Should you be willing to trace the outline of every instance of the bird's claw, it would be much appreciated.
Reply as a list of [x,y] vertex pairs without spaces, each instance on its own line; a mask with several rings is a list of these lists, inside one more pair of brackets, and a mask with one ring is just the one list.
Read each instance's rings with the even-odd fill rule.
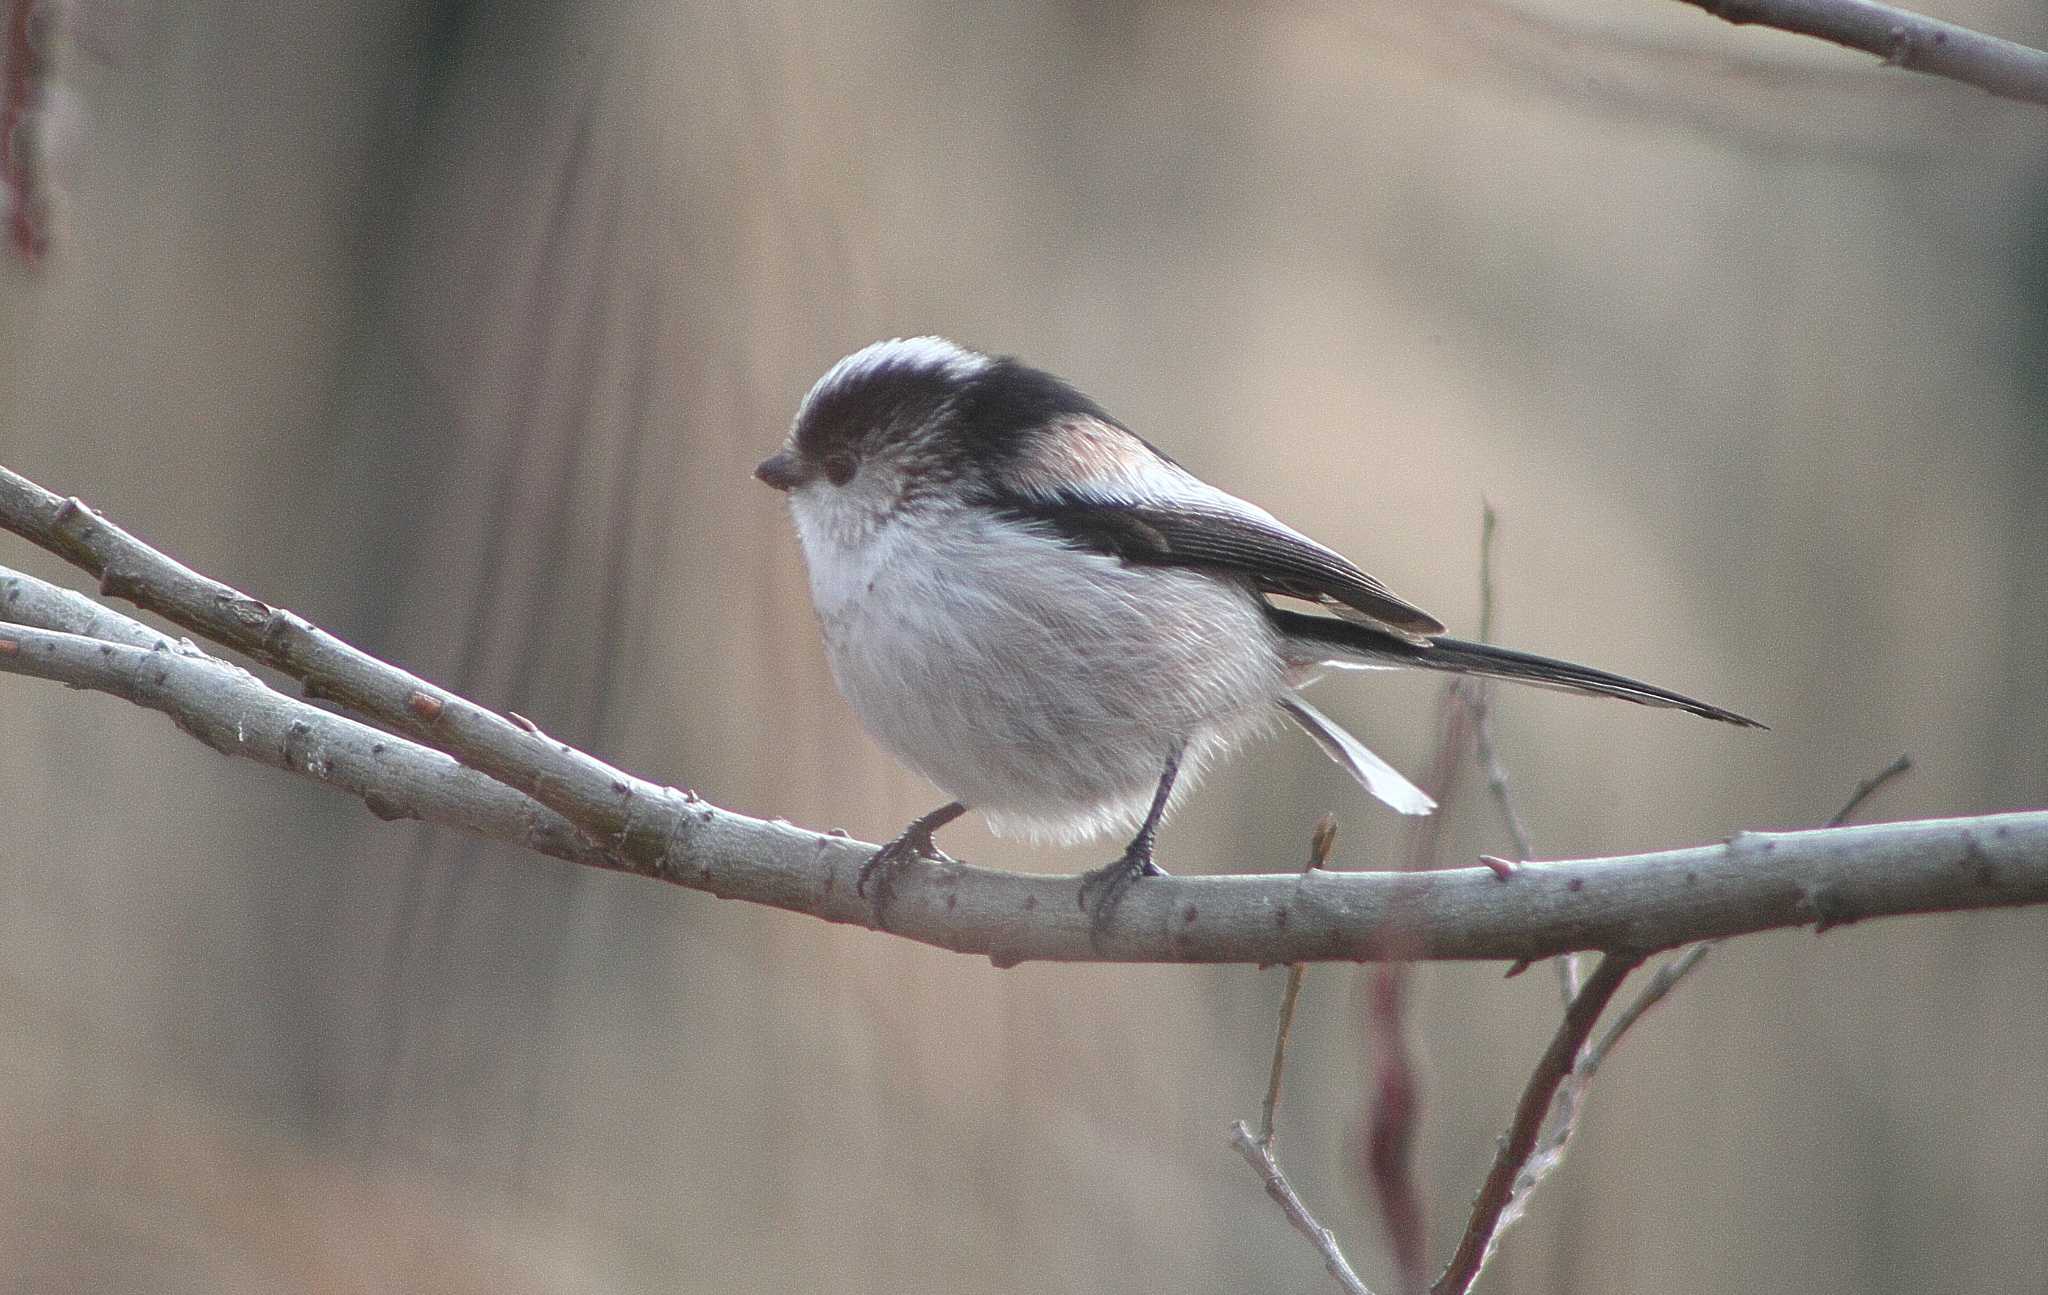
[[[894,875],[901,866],[915,859],[926,858],[945,863],[955,862],[933,844],[930,833],[912,830],[903,834],[878,849],[861,867],[856,879],[856,895],[870,899],[871,927],[882,930],[884,914],[894,894]],[[870,882],[874,885],[874,894],[869,895]]]
[[1131,885],[1143,877],[1169,875],[1152,861],[1149,851],[1130,850],[1104,867],[1085,874],[1078,889],[1077,898],[1080,910],[1090,914],[1090,936],[1092,946],[1099,948],[1113,914]]

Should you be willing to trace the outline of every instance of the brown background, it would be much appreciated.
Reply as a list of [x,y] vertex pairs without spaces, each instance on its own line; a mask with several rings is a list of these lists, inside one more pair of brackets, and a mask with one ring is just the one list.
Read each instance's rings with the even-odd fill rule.
[[[873,337],[935,330],[1060,370],[1192,466],[1335,544],[1462,631],[1474,628],[1480,499],[1499,508],[1502,639],[1647,676],[1766,718],[1766,735],[1530,691],[1501,694],[1499,732],[1544,853],[1625,852],[1819,820],[1900,749],[1921,763],[1876,809],[1884,817],[1988,812],[2047,800],[2048,530],[2048,116],[1671,4],[1456,1],[1284,5],[348,5],[280,3],[80,5],[62,58],[57,251],[41,270],[0,269],[0,459],[60,491],[80,493],[186,561],[645,772],[744,810],[882,837],[934,798],[873,748],[829,686],[781,501],[746,478],[817,371]],[[1281,974],[1249,969],[1015,969],[379,824],[346,800],[213,754],[120,702],[0,678],[0,1263],[25,1290],[1314,1291],[1328,1282],[1226,1144],[1229,1121],[1256,1116]],[[1783,934],[1726,946],[1602,1073],[1580,1140],[1486,1280],[1492,1292],[2041,1290],[2048,1267],[2048,924],[2026,911]],[[1556,1009],[1553,981],[1477,966],[1421,969],[1414,1008],[1427,1107],[1418,1153],[1441,1257]],[[1340,814],[1345,867],[1397,858],[1402,828],[1298,740],[1272,739],[1221,770],[1164,835],[1163,862],[1188,871],[1295,866],[1317,814]],[[1368,1066],[1355,970],[1311,973],[1280,1136],[1297,1181],[1375,1283],[1387,1260],[1352,1153]],[[1377,676],[1326,687],[1319,699],[1409,772],[1428,763],[1435,685]],[[965,822],[948,845],[999,865],[1075,872],[1102,854],[999,845]],[[2041,44],[2048,22],[2025,0],[1956,0],[1943,15]],[[1447,858],[1505,847],[1491,808],[1469,794],[1448,821]],[[71,579],[17,542],[0,561]]]

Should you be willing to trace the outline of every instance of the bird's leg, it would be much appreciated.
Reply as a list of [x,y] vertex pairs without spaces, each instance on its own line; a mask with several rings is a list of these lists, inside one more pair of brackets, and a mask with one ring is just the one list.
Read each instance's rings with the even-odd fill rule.
[[881,928],[884,911],[893,895],[893,875],[902,864],[915,858],[933,858],[950,861],[932,842],[934,832],[967,812],[967,806],[954,800],[916,819],[895,838],[880,848],[862,866],[856,882],[856,895],[867,896],[870,882],[874,882],[874,893],[871,898],[872,926]]
[[1098,944],[1112,914],[1128,887],[1141,877],[1167,875],[1152,860],[1154,841],[1179,770],[1181,750],[1177,747],[1169,756],[1148,812],[1137,833],[1117,860],[1084,876],[1078,894],[1079,905],[1084,912],[1092,912],[1091,939]]

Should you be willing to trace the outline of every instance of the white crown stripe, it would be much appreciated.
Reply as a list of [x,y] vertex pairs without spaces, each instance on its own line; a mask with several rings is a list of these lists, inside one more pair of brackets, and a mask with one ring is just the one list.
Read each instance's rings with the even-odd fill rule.
[[910,338],[896,338],[871,344],[835,363],[813,386],[804,403],[808,405],[822,393],[843,385],[862,381],[879,373],[894,369],[929,370],[949,379],[964,378],[989,366],[993,360],[936,335]]

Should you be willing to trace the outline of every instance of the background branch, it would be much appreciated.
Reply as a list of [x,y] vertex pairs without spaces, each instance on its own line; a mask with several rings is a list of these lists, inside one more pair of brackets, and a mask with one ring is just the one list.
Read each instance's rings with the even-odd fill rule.
[[[1597,1040],[1582,1039],[1570,1072],[1556,1086],[1547,1123],[1539,1139],[1529,1144],[1525,1161],[1514,1176],[1510,1194],[1488,1218],[1475,1213],[1470,1228],[1486,1228],[1484,1245],[1477,1248],[1479,1266],[1465,1279],[1469,1286],[1497,1247],[1499,1236],[1521,1216],[1534,1189],[1561,1165],[1583,1107],[1584,1098],[1601,1065],[1630,1029],[1702,962],[1715,945],[1710,941],[1693,944],[1659,968],[1647,984],[1619,1010]],[[1845,805],[1827,822],[1829,827],[1841,827],[1872,794],[1912,767],[1910,757],[1902,755],[1884,769],[1860,783]]]
[[1291,1224],[1314,1244],[1324,1259],[1326,1268],[1343,1289],[1353,1295],[1372,1295],[1351,1267],[1330,1229],[1319,1223],[1294,1191],[1275,1160],[1270,1146],[1256,1135],[1245,1121],[1236,1121],[1231,1128],[1233,1144],[1260,1175],[1269,1195],[1279,1205]]
[[1682,0],[1734,25],[1757,24],[1812,37],[1875,55],[1888,64],[1973,85],[2002,97],[2048,106],[2048,52],[1871,0]]
[[[1232,1125],[1232,1143],[1260,1176],[1269,1196],[1278,1204],[1290,1224],[1316,1247],[1332,1277],[1351,1295],[1371,1295],[1349,1263],[1332,1231],[1319,1222],[1301,1199],[1279,1164],[1274,1150],[1275,1119],[1282,1088],[1286,1053],[1295,1011],[1306,968],[1298,962],[1290,966],[1282,1000],[1259,1133],[1254,1138],[1247,1123],[1239,1120]],[[1327,814],[1317,823],[1305,872],[1325,867],[1336,836],[1336,818]]]
[[1573,1070],[1579,1055],[1606,1005],[1630,972],[1643,961],[1641,953],[1610,953],[1601,959],[1574,999],[1551,1042],[1525,1086],[1509,1128],[1500,1143],[1496,1157],[1476,1199],[1471,1218],[1443,1274],[1431,1289],[1433,1295],[1463,1295],[1479,1274],[1498,1239],[1500,1220],[1514,1199],[1516,1185],[1532,1153],[1555,1094]]

